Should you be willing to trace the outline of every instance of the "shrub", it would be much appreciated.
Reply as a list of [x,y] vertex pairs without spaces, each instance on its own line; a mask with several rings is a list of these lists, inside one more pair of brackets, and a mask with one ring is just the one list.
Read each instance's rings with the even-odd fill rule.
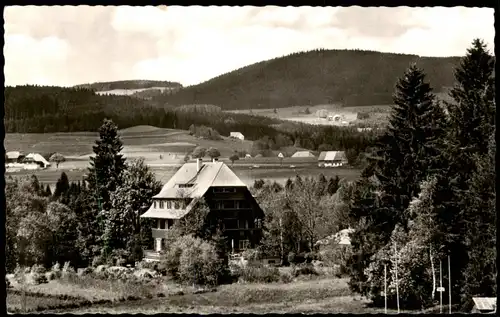
[[278,268],[274,267],[256,266],[249,265],[239,269],[239,279],[244,282],[255,283],[269,283],[276,282],[280,281],[281,277]]
[[284,273],[280,274],[280,281],[283,283],[289,283],[293,281],[293,277],[288,273]]
[[219,279],[224,273],[224,265],[222,260],[218,258],[215,246],[198,238],[194,238],[191,236],[186,236],[182,238],[181,237],[179,246],[183,246],[179,261],[178,275],[181,281],[205,285],[216,285],[219,283]]
[[6,288],[11,288],[12,286],[9,279],[6,277],[5,278]]
[[51,271],[55,272],[58,271],[60,271],[61,270],[60,263],[57,262],[52,266]]
[[48,281],[54,280],[60,277],[60,275],[58,276],[55,272],[51,271],[47,271],[45,275]]
[[42,265],[36,264],[31,267],[31,273],[37,273],[42,274],[46,272],[45,266],[44,268]]
[[294,264],[295,263],[296,255],[294,252],[290,252],[288,255],[287,259],[290,264]]
[[48,280],[45,274],[37,273],[32,273],[32,280],[36,283],[34,284],[39,284],[48,283]]
[[253,184],[254,189],[260,189],[264,186],[265,182],[264,180],[260,179],[254,181],[254,186]]
[[312,253],[306,253],[305,256],[305,262],[307,263],[311,263],[314,259],[315,255]]
[[365,112],[358,112],[357,115],[357,119],[360,120],[368,119],[370,116],[370,114]]
[[311,264],[307,263],[306,264],[302,264],[293,269],[293,274],[296,278],[297,277],[300,275],[319,275],[319,274]]
[[95,256],[92,260],[91,266],[95,268],[99,266],[100,265],[104,264],[104,260],[102,256],[98,255],[100,256]]

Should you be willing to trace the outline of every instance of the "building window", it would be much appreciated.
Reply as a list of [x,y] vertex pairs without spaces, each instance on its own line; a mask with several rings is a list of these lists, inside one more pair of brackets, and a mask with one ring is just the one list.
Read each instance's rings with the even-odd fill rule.
[[239,225],[239,229],[248,229],[248,220],[244,219],[239,219],[238,221]]
[[166,228],[170,229],[173,225],[173,219],[168,219],[167,222],[168,227]]
[[250,241],[248,240],[239,240],[239,248],[240,250],[244,250],[250,248]]
[[167,200],[167,209],[171,209],[172,207],[172,202],[169,200]]
[[225,225],[225,229],[237,229],[238,227],[237,219],[227,219]]
[[250,208],[250,204],[246,201],[245,200],[242,200],[238,201],[238,209],[248,209]]
[[235,209],[236,207],[235,201],[233,200],[227,200],[222,202],[223,204],[223,209]]
[[165,229],[165,219],[160,219],[160,229]]
[[174,209],[179,209],[179,203],[176,199],[174,202]]
[[193,187],[194,184],[178,184],[178,187],[181,188],[188,188]]
[[165,201],[161,200],[159,202],[159,208],[162,209],[164,208],[164,202]]
[[155,210],[157,208],[156,199],[153,203]]

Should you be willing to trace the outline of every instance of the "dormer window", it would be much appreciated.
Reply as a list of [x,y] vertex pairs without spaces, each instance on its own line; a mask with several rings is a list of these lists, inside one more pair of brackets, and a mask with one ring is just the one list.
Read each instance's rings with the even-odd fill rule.
[[157,204],[156,199],[153,203],[155,210],[157,208]]
[[181,188],[190,188],[194,186],[194,184],[178,184],[178,187]]
[[172,202],[169,200],[167,200],[167,209],[171,209],[172,207]]
[[164,202],[165,201],[161,200],[159,202],[159,208],[162,209],[164,208]]
[[179,202],[178,201],[174,201],[174,209],[179,209]]

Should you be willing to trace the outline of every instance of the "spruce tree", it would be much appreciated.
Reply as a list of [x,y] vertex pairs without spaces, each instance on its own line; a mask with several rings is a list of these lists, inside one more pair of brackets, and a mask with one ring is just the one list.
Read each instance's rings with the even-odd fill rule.
[[418,195],[420,182],[428,175],[439,170],[439,162],[432,158],[440,153],[439,145],[445,126],[445,119],[443,111],[436,101],[429,84],[425,80],[425,75],[423,71],[413,64],[398,81],[394,97],[395,105],[391,113],[387,130],[381,139],[379,146],[379,159],[375,165],[374,172],[380,182],[384,204],[384,208],[389,208],[395,217],[395,221],[407,229],[409,217],[404,213],[412,197]]
[[389,120],[389,125],[385,133],[380,139],[377,153],[370,159],[370,163],[357,183],[350,204],[349,218],[355,231],[351,243],[353,247],[353,256],[351,260],[351,289],[366,294],[370,291],[366,282],[365,270],[370,264],[377,250],[387,245],[394,229],[399,224],[406,233],[411,217],[407,212],[407,208],[412,198],[418,195],[421,181],[431,174],[437,173],[442,167],[439,160],[432,158],[440,154],[445,125],[445,117],[442,109],[436,101],[429,84],[425,80],[425,73],[415,65],[411,65],[402,78],[397,81],[394,97],[394,105]]
[[[471,280],[475,274],[470,272],[482,267],[473,263],[478,260],[477,247],[472,242],[481,241],[484,237],[476,233],[480,230],[469,224],[477,220],[478,214],[486,218],[485,211],[474,202],[470,195],[470,191],[474,192],[471,179],[475,177],[479,179],[482,172],[478,170],[480,158],[488,155],[488,141],[494,132],[495,107],[494,92],[494,79],[493,75],[494,59],[488,52],[483,42],[479,40],[474,40],[471,47],[455,72],[456,84],[449,94],[454,101],[446,104],[448,116],[448,127],[443,154],[447,168],[442,174],[438,175],[438,181],[434,203],[434,207],[438,212],[438,222],[434,230],[441,236],[439,241],[442,251],[451,257],[453,265],[451,266],[452,288],[458,290],[470,291],[477,290]],[[471,296],[475,294],[466,294],[461,298],[460,293],[456,292],[451,294],[454,302],[461,300],[463,304],[467,304],[466,296]],[[476,191],[475,194],[483,197],[488,195]],[[480,261],[488,262],[485,258]]]
[[62,172],[60,177],[57,182],[56,185],[54,192],[54,198],[59,199],[65,196],[69,190],[70,188],[69,180],[65,172]]
[[477,169],[472,176],[469,182],[470,186],[470,190],[466,198],[467,205],[469,210],[468,217],[465,222],[466,230],[466,239],[465,243],[468,251],[468,263],[464,273],[464,281],[462,291],[462,297],[463,309],[471,310],[471,296],[496,297],[497,266],[496,263],[497,256],[496,241],[496,218],[495,165],[496,145],[493,133],[489,139],[489,154],[482,156],[476,155]]
[[52,196],[52,192],[49,185],[47,184],[45,191],[45,195],[48,197]]
[[123,146],[118,134],[118,129],[115,123],[111,120],[105,119],[102,125],[99,129],[99,138],[93,148],[95,156],[90,158],[91,161],[87,179],[89,189],[94,193],[98,208],[101,210],[108,210],[111,208],[110,193],[116,189],[120,181],[122,171],[126,168],[125,163],[125,159],[121,153]]

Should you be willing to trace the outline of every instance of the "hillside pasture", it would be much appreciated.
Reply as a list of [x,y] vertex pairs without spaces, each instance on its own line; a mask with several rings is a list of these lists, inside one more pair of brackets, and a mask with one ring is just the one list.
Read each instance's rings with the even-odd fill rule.
[[[226,137],[219,141],[201,139],[190,135],[188,131],[182,130],[166,129],[149,126],[137,126],[119,131],[120,135],[124,145],[123,153],[132,157],[140,156],[147,157],[153,155],[159,158],[160,153],[165,157],[169,153],[179,155],[181,160],[187,152],[199,145],[207,148],[212,147],[218,148],[222,156],[230,156],[235,150],[244,151],[249,151],[252,145],[252,141],[246,141],[236,140],[232,138]],[[69,133],[32,133],[28,134],[12,133],[6,133],[4,144],[6,151],[21,151],[26,153],[33,152],[44,154],[58,152],[66,156],[68,160],[75,160],[88,159],[89,155],[93,152],[92,148],[98,136],[98,132],[73,132]]]
[[[383,105],[356,107],[343,107],[338,104],[322,104],[312,106],[296,106],[276,109],[276,114],[273,109],[232,110],[227,112],[258,115],[277,119],[298,122],[315,125],[321,125],[342,126],[341,121],[347,121],[351,125],[359,126],[360,125],[371,126],[386,122],[391,105]],[[337,122],[328,120],[328,118],[322,118],[319,116],[320,112],[327,112],[329,116],[341,115],[341,119]],[[370,118],[359,120],[356,115],[361,112],[370,113]],[[310,113],[305,113],[307,108]]]

